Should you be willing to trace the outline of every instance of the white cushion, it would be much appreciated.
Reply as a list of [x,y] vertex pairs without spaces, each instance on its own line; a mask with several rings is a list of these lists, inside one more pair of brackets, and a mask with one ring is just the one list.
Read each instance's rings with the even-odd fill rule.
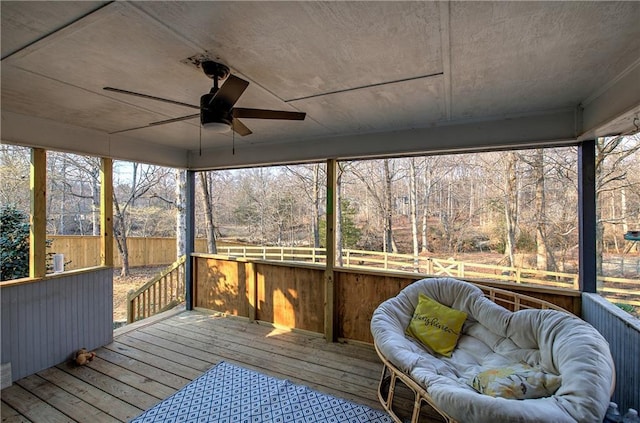
[[[494,423],[503,421],[516,422],[602,422],[610,397],[610,388],[614,370],[607,342],[591,325],[567,313],[553,310],[525,310],[510,312],[486,298],[480,289],[470,284],[450,278],[433,278],[415,282],[377,308],[372,317],[371,330],[377,346],[387,359],[422,385],[441,409],[459,422]],[[563,383],[553,396],[535,399],[517,400],[491,397],[477,392],[467,384],[468,380],[486,368],[512,365],[523,361],[548,373],[560,375]],[[404,333],[415,308],[420,292],[447,306],[466,312],[468,316],[456,349],[450,358],[432,356],[417,342]]]

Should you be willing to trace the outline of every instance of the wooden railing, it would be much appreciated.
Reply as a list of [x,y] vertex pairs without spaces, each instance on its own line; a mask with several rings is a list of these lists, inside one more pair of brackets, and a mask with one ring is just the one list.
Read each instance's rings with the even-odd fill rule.
[[[347,249],[342,250],[342,266],[347,268],[373,270],[377,269],[405,271],[436,276],[447,276],[472,279],[483,279],[521,284],[565,288],[579,290],[579,276],[574,273],[565,273],[517,267],[465,262],[452,259],[443,259],[410,255]],[[218,246],[218,253],[232,257],[256,258],[265,260],[325,263],[325,249],[316,249],[308,247],[229,246]],[[615,303],[640,306],[640,280],[636,279],[605,277],[598,277],[600,291],[604,297]]]
[[185,255],[163,271],[157,276],[147,282],[137,290],[129,292],[127,299],[127,323],[131,323],[151,316],[166,310],[175,306],[184,300],[185,290]]
[[[204,309],[247,318],[251,320],[267,322],[279,326],[326,334],[329,327],[333,338],[372,343],[370,318],[377,306],[415,281],[424,278],[423,274],[385,270],[365,270],[342,267],[334,269],[331,290],[326,289],[328,283],[323,265],[245,258],[229,258],[221,254],[216,255],[197,253],[192,255],[195,281],[193,296],[195,309]],[[581,293],[575,290],[507,283],[498,281],[477,282],[495,302],[511,310],[538,306],[539,300],[554,304],[578,316],[581,312]],[[538,298],[532,302],[523,300],[520,294]]]
[[598,280],[600,284],[599,292],[610,301],[617,304],[626,304],[637,307],[640,307],[640,280],[610,277],[599,277]]

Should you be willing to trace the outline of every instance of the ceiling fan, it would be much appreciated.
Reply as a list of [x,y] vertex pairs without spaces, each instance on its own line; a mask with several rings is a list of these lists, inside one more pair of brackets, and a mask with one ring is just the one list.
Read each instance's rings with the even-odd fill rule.
[[[202,95],[200,99],[200,106],[135,92],[111,87],[103,87],[104,90],[173,104],[200,110],[200,113],[153,122],[143,126],[116,131],[110,134],[118,133],[192,119],[199,117],[203,128],[212,129],[218,132],[225,132],[232,130],[242,136],[250,135],[252,131],[241,122],[239,118],[260,119],[304,120],[307,113],[233,107],[248,86],[249,82],[231,74],[227,66],[217,62],[206,60],[199,63],[205,74],[213,80],[213,86],[209,93]],[[225,82],[219,88],[219,81],[227,78]]]

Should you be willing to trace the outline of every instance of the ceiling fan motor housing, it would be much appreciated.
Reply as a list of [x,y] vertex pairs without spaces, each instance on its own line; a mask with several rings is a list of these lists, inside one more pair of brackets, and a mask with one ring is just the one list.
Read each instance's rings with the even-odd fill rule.
[[226,125],[231,126],[232,122],[232,116],[230,110],[227,111],[216,107],[211,107],[211,101],[215,94],[208,93],[201,96],[200,101],[200,106],[201,110],[200,115],[201,124],[204,126],[211,123],[221,123]]

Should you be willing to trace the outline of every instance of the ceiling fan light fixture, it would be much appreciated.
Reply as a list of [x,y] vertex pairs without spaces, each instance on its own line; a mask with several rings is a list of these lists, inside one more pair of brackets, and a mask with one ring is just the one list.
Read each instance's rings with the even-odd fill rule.
[[231,128],[230,125],[224,122],[207,122],[202,124],[203,129],[207,130],[207,131],[219,133],[224,133],[229,132]]

